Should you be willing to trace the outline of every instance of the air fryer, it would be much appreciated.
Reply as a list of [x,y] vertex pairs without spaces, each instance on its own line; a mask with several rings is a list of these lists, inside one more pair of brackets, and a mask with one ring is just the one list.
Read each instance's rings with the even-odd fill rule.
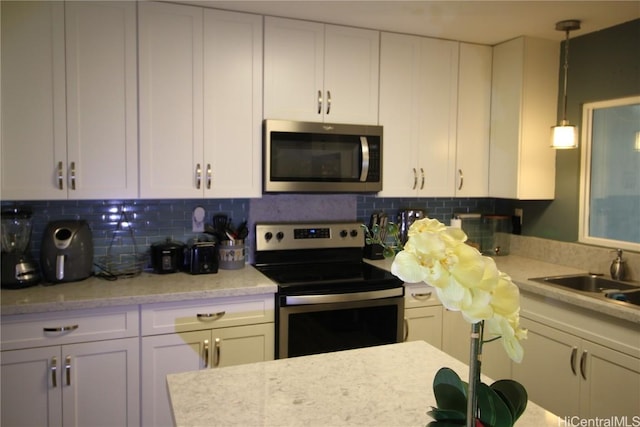
[[42,241],[41,252],[41,263],[44,279],[48,282],[69,282],[83,280],[91,276],[93,265],[93,244],[91,231],[87,222],[83,220],[64,220],[50,222],[46,227]]

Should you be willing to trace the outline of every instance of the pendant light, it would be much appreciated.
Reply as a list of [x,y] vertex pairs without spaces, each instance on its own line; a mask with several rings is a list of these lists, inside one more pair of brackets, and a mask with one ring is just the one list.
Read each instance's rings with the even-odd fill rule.
[[563,101],[563,115],[560,124],[551,128],[552,132],[552,142],[551,147],[557,149],[562,149],[577,148],[578,144],[578,127],[570,125],[567,119],[567,94],[568,72],[569,40],[569,35],[570,31],[580,29],[580,20],[565,20],[556,23],[556,30],[561,31],[565,31],[566,35],[564,61],[564,78]]

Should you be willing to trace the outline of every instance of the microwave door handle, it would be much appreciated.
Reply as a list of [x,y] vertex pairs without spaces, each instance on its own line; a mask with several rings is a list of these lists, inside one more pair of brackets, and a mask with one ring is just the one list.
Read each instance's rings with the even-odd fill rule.
[[361,136],[360,139],[361,144],[362,160],[360,180],[362,182],[366,182],[369,170],[370,158],[369,147],[367,139],[365,136]]

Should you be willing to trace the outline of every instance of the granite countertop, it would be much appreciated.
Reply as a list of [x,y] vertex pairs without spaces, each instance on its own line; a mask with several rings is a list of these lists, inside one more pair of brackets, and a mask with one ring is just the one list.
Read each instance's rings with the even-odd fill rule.
[[[523,291],[539,295],[576,306],[630,322],[640,324],[640,308],[629,304],[606,300],[599,295],[594,297],[588,293],[561,288],[530,280],[530,278],[561,275],[582,274],[587,273],[587,271],[552,263],[545,262],[516,255],[494,257],[497,267],[512,278],[513,282]],[[392,259],[375,260],[364,260],[371,264],[390,271]]]
[[156,274],[144,272],[137,277],[112,281],[94,277],[82,281],[57,284],[49,286],[41,285],[17,290],[1,289],[1,315],[50,312],[55,311],[176,301],[182,301],[209,298],[276,293],[277,285],[250,265],[244,268],[235,270],[219,270],[216,274],[193,275],[186,273]]
[[[445,366],[453,369],[465,381],[468,374],[467,366],[423,341],[409,342],[271,361],[237,366],[168,375],[167,379],[176,426],[338,426],[424,426],[433,419],[426,414],[435,403],[432,385],[434,376],[438,369]],[[516,424],[520,427],[558,426],[560,419],[529,401],[526,411]],[[484,377],[484,382],[492,383]]]

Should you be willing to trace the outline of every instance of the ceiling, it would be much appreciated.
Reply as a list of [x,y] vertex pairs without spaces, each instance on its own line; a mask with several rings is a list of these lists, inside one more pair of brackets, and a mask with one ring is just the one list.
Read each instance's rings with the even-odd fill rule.
[[304,0],[274,1],[172,0],[176,2],[204,5],[218,8],[346,25],[492,45],[523,35],[562,41],[565,36],[564,32],[555,30],[555,22],[568,19],[582,20],[582,29],[571,32],[571,38],[640,18],[640,0],[614,1],[585,1],[581,0],[567,1],[535,1],[513,0],[509,1],[457,0],[438,1],[426,0],[402,1],[338,0],[332,1]]

